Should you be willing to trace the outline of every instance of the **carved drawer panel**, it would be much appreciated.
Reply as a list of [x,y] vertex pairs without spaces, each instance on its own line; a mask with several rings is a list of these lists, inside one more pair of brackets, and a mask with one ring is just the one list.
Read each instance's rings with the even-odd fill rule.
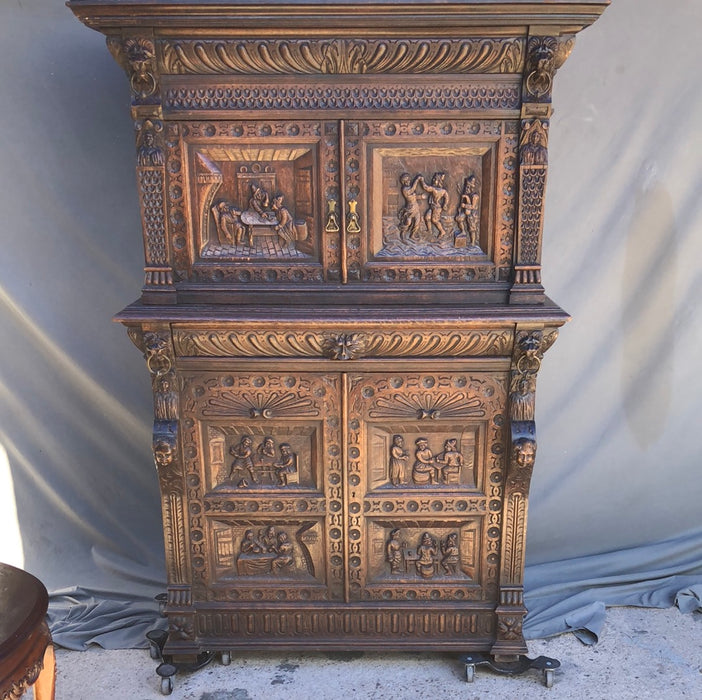
[[352,374],[349,379],[349,436],[347,481],[349,496],[349,586],[352,599],[410,600],[423,599],[439,601],[494,600],[497,594],[501,503],[506,448],[505,411],[508,373],[478,371],[469,373],[398,373],[387,376]]

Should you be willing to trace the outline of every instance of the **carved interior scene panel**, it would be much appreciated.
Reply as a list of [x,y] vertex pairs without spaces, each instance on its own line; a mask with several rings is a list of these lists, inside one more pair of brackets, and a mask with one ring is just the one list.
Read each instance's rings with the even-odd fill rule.
[[336,122],[301,121],[297,122],[243,122],[186,123],[182,125],[181,163],[175,148],[170,169],[174,195],[181,194],[176,180],[181,167],[186,173],[190,207],[188,224],[189,234],[184,241],[176,233],[173,242],[178,280],[235,282],[320,281],[334,275],[339,266],[338,227],[330,226],[329,218],[338,214],[338,130]]
[[347,126],[345,168],[347,198],[356,199],[359,217],[354,231],[346,224],[349,279],[398,282],[471,281],[495,281],[506,278],[512,262],[515,198],[517,175],[517,122],[495,120],[459,121],[397,121],[350,122]]
[[354,376],[349,399],[351,420],[349,435],[350,469],[363,472],[366,493],[390,498],[419,493],[456,492],[487,495],[492,470],[502,470],[504,466],[505,438],[505,402],[508,377],[506,372],[476,372],[469,374],[419,374],[399,373],[388,376]]
[[206,480],[208,489],[217,493],[245,490],[249,492],[279,490],[288,492],[300,490],[322,490],[322,470],[320,459],[323,442],[323,427],[321,421],[312,423],[296,420],[288,420],[263,427],[225,422],[202,422]]
[[286,516],[273,519],[239,519],[225,518],[209,519],[210,554],[212,561],[212,585],[223,584],[236,584],[245,588],[253,588],[326,585],[326,555],[324,541],[324,523],[322,518],[292,518]]
[[[369,519],[367,534],[368,577],[366,582],[368,586],[378,585],[405,588],[405,598],[407,588],[415,590],[425,584],[433,587],[476,586],[480,584],[482,517],[460,520],[433,519],[424,521],[413,519]],[[452,599],[456,593],[452,591],[448,594]]]

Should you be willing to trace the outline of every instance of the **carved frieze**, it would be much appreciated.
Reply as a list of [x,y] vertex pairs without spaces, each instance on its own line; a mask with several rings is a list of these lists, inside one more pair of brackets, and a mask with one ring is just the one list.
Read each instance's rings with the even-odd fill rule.
[[163,72],[169,74],[247,74],[282,75],[406,73],[410,74],[433,73],[521,73],[524,61],[524,40],[520,38],[472,38],[451,40],[423,39],[308,39],[276,41],[244,40],[164,40],[161,45]]
[[174,343],[178,356],[209,357],[327,357],[333,359],[354,359],[376,357],[394,357],[411,356],[434,357],[503,356],[511,353],[512,332],[508,330],[433,331],[429,333],[403,332],[355,332],[334,334],[330,331],[309,332],[302,328],[278,331],[238,331],[189,329],[176,327],[173,332]]
[[399,85],[395,82],[360,86],[354,82],[337,82],[333,85],[290,85],[282,83],[260,82],[254,85],[243,84],[232,87],[230,83],[216,81],[208,83],[206,87],[169,86],[164,89],[163,110],[170,113],[231,112],[261,113],[274,111],[305,110],[311,111],[330,110],[336,111],[367,110],[430,110],[446,112],[517,110],[520,104],[520,88],[512,83],[488,85],[459,82],[447,82],[423,84],[418,77],[409,85]]

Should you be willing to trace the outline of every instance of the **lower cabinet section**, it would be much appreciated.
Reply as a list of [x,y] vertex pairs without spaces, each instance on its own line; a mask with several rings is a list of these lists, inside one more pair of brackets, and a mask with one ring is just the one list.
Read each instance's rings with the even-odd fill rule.
[[[334,347],[361,347],[370,357],[358,352],[324,354],[329,334],[308,332],[302,344],[294,333],[260,338],[231,327],[198,336],[202,343],[177,343],[171,326],[134,325],[130,334],[144,352],[153,382],[155,401],[154,452],[160,480],[169,583],[166,611],[170,623],[166,653],[185,657],[205,651],[277,648],[441,649],[456,651],[485,651],[508,661],[526,651],[522,633],[524,609],[522,591],[528,490],[536,449],[533,415],[535,379],[544,352],[555,338],[556,322],[526,327],[504,321],[494,329],[455,330],[455,341],[426,329],[426,343],[412,345],[416,356],[391,355],[394,347],[404,348],[403,328],[393,328],[399,344],[363,342],[362,334],[342,335]],[[381,338],[381,331],[371,327],[367,337]],[[372,357],[373,346],[391,357]],[[410,328],[406,338],[418,336],[416,327]],[[236,356],[236,348],[246,348],[247,356]],[[318,347],[322,356],[309,358]]]

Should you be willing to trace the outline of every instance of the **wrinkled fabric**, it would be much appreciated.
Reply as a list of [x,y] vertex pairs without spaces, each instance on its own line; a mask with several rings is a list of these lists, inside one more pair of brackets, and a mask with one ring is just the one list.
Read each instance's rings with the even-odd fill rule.
[[[546,355],[539,375],[536,413],[538,450],[530,498],[526,572],[527,636],[534,637],[572,631],[588,642],[606,633],[606,605],[672,606],[698,615],[702,582],[700,399],[702,212],[702,98],[698,72],[702,2],[677,0],[674,10],[657,0],[616,0],[593,26],[578,35],[573,52],[555,77],[543,243],[543,281],[549,295],[574,317]],[[106,49],[103,36],[82,26],[61,1],[35,0],[31,3],[0,3],[0,42],[2,46],[0,139],[0,558],[38,576],[52,593],[51,618],[55,640],[69,648],[141,646],[145,629],[161,623],[152,597],[166,588],[158,485],[151,452],[152,397],[144,359],[110,317],[137,296],[143,283],[143,244],[134,170],[134,137],[127,78]],[[673,47],[672,60],[661,59],[663,47]]]

